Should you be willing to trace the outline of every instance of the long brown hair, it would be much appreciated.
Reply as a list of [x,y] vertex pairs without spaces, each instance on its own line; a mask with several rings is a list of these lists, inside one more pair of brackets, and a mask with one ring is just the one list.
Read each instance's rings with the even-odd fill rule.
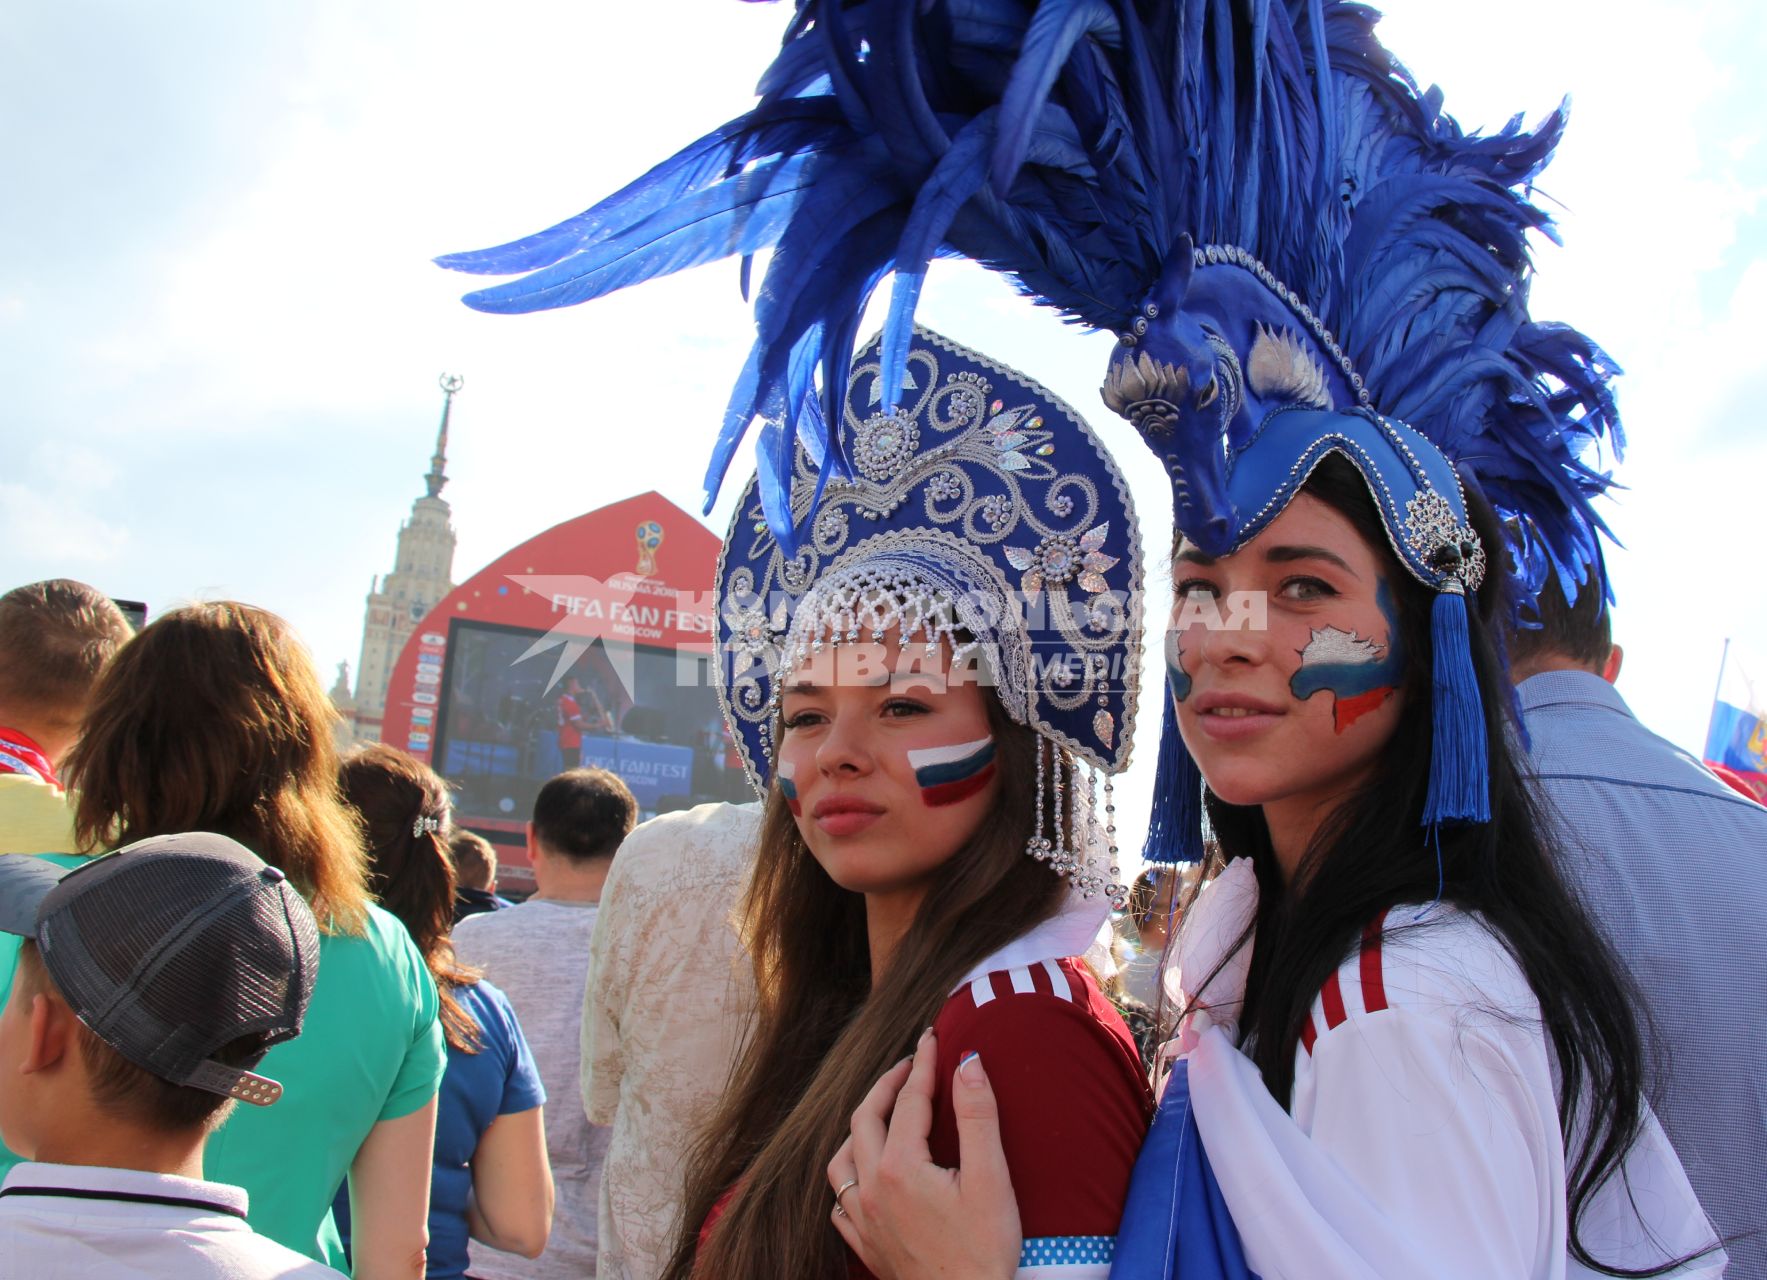
[[374,743],[352,751],[341,764],[340,783],[348,801],[360,815],[368,846],[370,887],[383,907],[405,924],[436,983],[441,1004],[441,1022],[448,1045],[465,1053],[477,1053],[481,1044],[480,1028],[459,1002],[454,991],[477,982],[482,972],[458,962],[450,939],[457,878],[448,850],[450,801],[446,783],[427,766],[395,747]]
[[[1024,852],[1034,824],[1036,760],[1043,743],[1029,730],[1008,720],[995,697],[986,699],[1001,779],[992,809],[970,840],[937,871],[923,904],[877,985],[872,987],[864,898],[835,884],[808,851],[776,785],[766,798],[756,864],[740,913],[756,977],[758,1004],[751,1035],[722,1100],[689,1165],[685,1218],[666,1279],[768,1280],[846,1276],[845,1247],[830,1223],[824,1167],[847,1135],[849,1116],[878,1077],[910,1050],[968,969],[1058,910],[1066,882]],[[736,1188],[702,1250],[697,1234],[718,1198]]]
[[74,819],[76,840],[86,852],[110,848],[155,835],[204,830],[228,835],[283,871],[306,898],[323,932],[360,935],[366,927],[369,902],[364,851],[358,827],[338,788],[333,726],[337,717],[305,649],[286,622],[265,610],[231,601],[193,605],[168,612],[123,646],[98,680],[79,741],[63,766],[70,792],[77,792]]

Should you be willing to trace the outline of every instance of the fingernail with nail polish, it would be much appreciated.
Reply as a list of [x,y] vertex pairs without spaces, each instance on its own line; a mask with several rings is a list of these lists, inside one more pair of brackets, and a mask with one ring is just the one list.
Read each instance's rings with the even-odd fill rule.
[[961,1058],[958,1069],[959,1075],[967,1083],[979,1083],[983,1075],[979,1052],[972,1050]]

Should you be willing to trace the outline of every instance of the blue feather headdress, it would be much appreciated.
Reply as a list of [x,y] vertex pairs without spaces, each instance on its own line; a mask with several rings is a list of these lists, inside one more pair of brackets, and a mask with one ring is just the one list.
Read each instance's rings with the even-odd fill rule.
[[[1282,355],[1297,373],[1250,399],[1263,414],[1331,406],[1374,452],[1398,420],[1478,485],[1516,531],[1515,561],[1525,595],[1555,573],[1566,591],[1606,590],[1594,499],[1611,481],[1582,460],[1592,442],[1622,446],[1609,359],[1580,332],[1530,318],[1528,231],[1552,232],[1530,189],[1563,133],[1563,108],[1530,130],[1517,119],[1489,137],[1465,133],[1375,40],[1373,10],[1342,0],[799,0],[778,57],[761,80],[759,104],[573,220],[508,246],[439,260],[459,270],[528,276],[468,295],[475,308],[516,312],[568,305],[696,263],[772,250],[755,306],[758,337],[734,390],[706,479],[714,494],[744,433],[760,418],[760,502],[786,548],[799,538],[789,499],[794,437],[831,477],[853,475],[839,404],[862,310],[886,275],[895,274],[880,354],[885,401],[895,402],[926,267],[936,255],[964,255],[1008,276],[1023,293],[1077,323],[1125,335],[1110,372],[1122,409],[1145,403],[1123,369],[1142,360],[1185,373],[1183,400],[1137,418],[1173,474],[1179,528],[1196,539],[1237,546],[1260,502],[1240,511],[1234,493],[1267,468],[1248,453],[1262,419],[1224,413],[1232,368],[1249,377],[1251,327],[1209,345],[1200,319],[1211,313],[1281,318]],[[1483,778],[1470,773],[1432,788],[1436,818],[1479,818]],[[1457,489],[1439,473],[1428,491],[1447,504],[1446,524],[1466,524]],[[1389,448],[1363,474],[1405,480],[1403,453]],[[1155,820],[1155,839],[1192,823],[1173,812]],[[1438,773],[1472,747],[1438,743]],[[1210,298],[1237,271],[1242,296]],[[1175,385],[1150,374],[1140,388],[1172,395]],[[1464,686],[1452,724],[1471,725]],[[1183,752],[1169,726],[1162,758]],[[1208,261],[1209,245],[1239,265]]]

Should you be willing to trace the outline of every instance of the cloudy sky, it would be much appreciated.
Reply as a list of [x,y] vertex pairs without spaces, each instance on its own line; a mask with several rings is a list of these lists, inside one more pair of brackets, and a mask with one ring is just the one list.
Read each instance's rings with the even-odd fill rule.
[[[502,242],[572,214],[750,102],[753,81],[776,47],[788,7],[709,0],[311,3],[292,5],[66,0],[16,9],[0,42],[0,167],[8,181],[0,207],[1,587],[52,575],[74,575],[158,611],[189,598],[240,597],[286,614],[326,666],[357,659],[364,592],[391,564],[395,531],[420,489],[440,405],[437,374],[460,372],[448,491],[460,537],[456,579],[549,524],[649,487],[697,511],[702,461],[750,332],[731,264],[715,265],[567,312],[517,318],[477,316],[455,300],[472,282],[431,267],[431,255]],[[1587,0],[1391,0],[1381,33],[1468,126],[1497,127],[1515,111],[1534,119],[1571,94],[1573,125],[1543,188],[1559,207],[1565,248],[1541,245],[1534,313],[1584,327],[1625,366],[1626,491],[1612,507],[1618,632],[1630,655],[1620,687],[1646,721],[1690,748],[1700,744],[1725,636],[1767,654],[1761,549],[1767,541],[1767,325],[1767,95],[1755,71],[1767,58],[1767,22],[1747,0],[1605,4]],[[1125,460],[1150,529],[1167,520],[1170,499],[1128,428],[1096,408],[1108,337],[1081,338],[977,270],[941,264],[922,303],[924,321],[1036,375],[1083,409]]]

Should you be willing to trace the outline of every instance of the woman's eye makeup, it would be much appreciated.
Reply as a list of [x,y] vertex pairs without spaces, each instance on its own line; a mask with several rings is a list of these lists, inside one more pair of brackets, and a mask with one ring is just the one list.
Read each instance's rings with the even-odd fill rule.
[[1293,601],[1303,601],[1325,599],[1335,597],[1340,594],[1335,588],[1325,581],[1316,577],[1299,576],[1286,579],[1279,588],[1278,593],[1279,597]]
[[1219,587],[1209,579],[1189,578],[1179,581],[1174,587],[1174,598],[1179,602],[1194,596],[1206,596],[1212,598],[1218,597],[1220,593]]

